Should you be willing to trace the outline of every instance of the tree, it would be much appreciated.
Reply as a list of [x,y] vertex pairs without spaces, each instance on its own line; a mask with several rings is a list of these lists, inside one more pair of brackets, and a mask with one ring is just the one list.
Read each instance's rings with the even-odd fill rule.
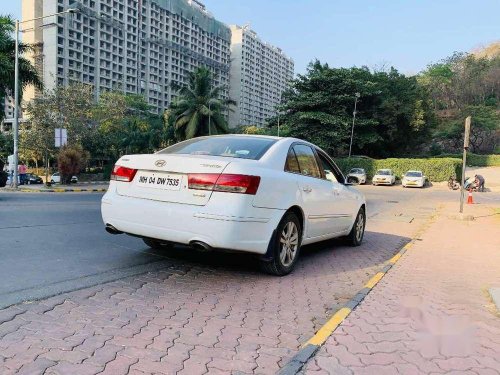
[[462,149],[463,127],[463,121],[468,115],[472,116],[471,150],[477,153],[492,152],[498,144],[500,133],[500,123],[499,119],[500,107],[500,48],[493,46],[485,48],[486,54],[480,51],[475,54],[456,53],[436,64],[432,64],[418,76],[418,80],[422,87],[429,92],[432,99],[432,108],[437,112],[437,127],[433,138],[436,145],[442,146],[444,151],[456,152]]
[[[334,155],[344,155],[348,152],[350,140],[354,106],[354,96],[356,92],[360,93],[357,109],[353,147],[354,153],[360,153],[372,156],[384,156],[407,151],[419,144],[432,124],[432,118],[425,94],[418,86],[415,78],[402,75],[393,68],[388,71],[372,72],[367,68],[331,68],[327,65],[316,61],[310,64],[305,75],[300,75],[292,83],[291,89],[283,95],[283,104],[280,108],[280,121],[288,135],[308,140],[318,145]],[[276,126],[277,118],[270,120],[270,126]]]
[[85,167],[88,157],[88,153],[79,145],[75,145],[71,146],[63,146],[60,151],[58,155],[58,169],[61,175],[61,183],[69,184],[73,175],[77,174]]
[[471,116],[472,120],[469,147],[469,151],[476,153],[493,153],[498,145],[498,139],[500,135],[500,113],[491,106],[479,105],[477,106],[468,106],[461,110],[456,117],[446,120],[442,126],[442,130],[436,133],[437,137],[443,141],[449,150],[457,150],[462,149],[464,133],[464,120],[467,116]]
[[189,75],[189,84],[179,89],[179,97],[171,104],[169,118],[174,129],[177,140],[184,140],[203,135],[228,133],[228,126],[224,114],[230,105],[236,104],[232,99],[221,99],[220,94],[223,87],[214,87],[212,73],[205,67],[199,67]]
[[97,106],[94,112],[94,118],[98,124],[99,134],[99,140],[108,144],[105,148],[108,152],[108,156],[115,159],[124,154],[129,153],[139,153],[152,152],[166,145],[173,136],[167,130],[167,125],[163,118],[151,112],[151,108],[142,96],[138,95],[128,95],[118,92],[106,92],[101,95]]
[[[15,25],[13,19],[7,16],[0,16],[0,103],[4,103],[5,95],[14,93],[15,49],[15,41],[12,36]],[[34,85],[41,88],[42,84],[35,68],[30,61],[20,56],[19,63],[20,98],[22,94],[25,87],[30,85]],[[19,51],[20,55],[27,52],[31,51],[32,47],[26,44],[19,43]],[[5,114],[2,109],[0,112],[0,123],[3,119]]]

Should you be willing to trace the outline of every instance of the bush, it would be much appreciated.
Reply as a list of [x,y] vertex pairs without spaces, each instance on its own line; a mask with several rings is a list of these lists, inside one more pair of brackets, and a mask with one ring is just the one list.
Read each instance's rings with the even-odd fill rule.
[[88,153],[84,151],[82,147],[78,145],[75,146],[64,146],[60,151],[58,157],[58,169],[61,175],[61,183],[67,184],[71,182],[70,181],[72,176],[79,173],[85,166],[88,157]]
[[[477,167],[485,167],[500,166],[500,154],[493,154],[485,155],[479,154],[467,153],[467,165]],[[463,154],[444,154],[437,157],[442,157],[451,158],[456,158],[462,160]]]
[[337,164],[344,174],[348,173],[350,169],[355,167],[364,168],[370,180],[378,169],[392,169],[396,176],[400,179],[403,174],[410,170],[421,170],[428,179],[435,182],[447,181],[451,175],[460,179],[461,171],[461,160],[452,158],[435,158],[421,159],[401,158],[379,159],[381,160],[358,158],[343,158],[335,160]]
[[106,164],[103,169],[103,179],[105,180],[109,180],[114,167],[114,164],[110,163],[108,164]]
[[7,172],[0,170],[0,187],[5,187],[6,185],[7,180],[8,176]]

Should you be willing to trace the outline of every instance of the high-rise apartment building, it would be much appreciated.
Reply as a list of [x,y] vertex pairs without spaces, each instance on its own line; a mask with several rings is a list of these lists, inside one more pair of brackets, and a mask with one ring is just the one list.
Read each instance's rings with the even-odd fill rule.
[[[42,76],[45,88],[52,89],[56,84],[67,85],[73,81],[88,83],[95,88],[96,97],[104,90],[118,90],[128,93],[144,95],[147,101],[159,112],[168,106],[177,93],[171,85],[187,83],[187,74],[202,64],[209,67],[216,75],[216,84],[227,87],[229,83],[230,43],[230,29],[211,15],[198,0],[22,0],[22,19],[30,19],[63,11],[69,8],[79,8],[79,13],[53,17],[32,24],[28,23],[24,25],[23,41],[36,45],[32,59]],[[35,97],[37,93],[33,88],[24,95],[25,101]],[[227,90],[221,95],[228,96]]]
[[247,26],[231,25],[231,54],[230,87],[229,97],[237,102],[237,106],[229,114],[229,126],[246,125],[253,125],[262,126],[267,119],[277,114],[276,106],[280,103],[282,94],[288,87],[294,73],[294,65],[293,60],[285,55],[282,50],[260,40],[256,33]]

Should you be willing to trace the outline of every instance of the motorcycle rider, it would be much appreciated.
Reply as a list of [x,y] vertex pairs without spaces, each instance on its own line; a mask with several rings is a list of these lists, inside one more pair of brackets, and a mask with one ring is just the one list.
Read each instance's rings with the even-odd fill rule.
[[484,192],[485,178],[481,175],[476,174],[475,177],[475,181],[477,189],[480,192]]

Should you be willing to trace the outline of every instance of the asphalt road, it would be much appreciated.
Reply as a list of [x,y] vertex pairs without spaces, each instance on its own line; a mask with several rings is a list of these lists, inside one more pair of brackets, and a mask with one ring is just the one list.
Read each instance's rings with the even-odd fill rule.
[[[66,193],[62,194],[8,193],[0,193],[0,308],[24,301],[33,300],[102,283],[132,275],[165,268],[180,260],[167,257],[160,252],[150,249],[139,239],[124,235],[113,236],[104,231],[100,213],[100,200],[103,194]],[[407,190],[400,187],[380,187],[360,186],[367,198],[369,219],[382,219],[386,211],[396,206],[400,208],[402,220],[411,219],[417,206],[420,210],[433,209],[440,200],[458,199],[458,192],[424,190],[426,191]],[[238,262],[240,258],[233,255],[213,257],[213,261]],[[491,195],[486,199],[498,199],[498,195]],[[180,259],[187,262],[192,260]]]

